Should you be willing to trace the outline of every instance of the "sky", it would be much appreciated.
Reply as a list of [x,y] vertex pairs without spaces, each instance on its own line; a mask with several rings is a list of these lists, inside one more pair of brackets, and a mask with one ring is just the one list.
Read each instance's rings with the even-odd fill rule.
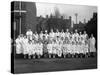
[[92,19],[93,13],[93,12],[97,12],[97,7],[95,6],[91,6],[77,5],[61,4],[58,4],[46,3],[36,3],[37,12],[37,16],[41,16],[40,15],[44,17],[47,15],[50,15],[51,13],[54,14],[55,10],[56,7],[59,11],[60,13],[61,14],[66,16],[66,18],[69,18],[70,15],[72,18],[72,22],[73,20],[75,24],[76,19],[75,14],[76,12],[78,14],[78,18],[77,16],[78,22],[80,22],[78,21],[84,22],[84,20],[85,18],[87,23],[88,19],[89,21],[91,17]]

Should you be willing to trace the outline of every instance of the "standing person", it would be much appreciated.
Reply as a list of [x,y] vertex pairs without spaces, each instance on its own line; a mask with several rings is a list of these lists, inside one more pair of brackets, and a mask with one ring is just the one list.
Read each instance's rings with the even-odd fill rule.
[[79,40],[78,38],[79,46],[78,44],[79,50],[78,48],[79,52],[79,57],[82,57],[82,32],[79,32]]
[[47,30],[45,30],[45,35],[44,33],[45,39],[47,41],[49,36],[47,32]]
[[33,35],[32,37],[33,33],[30,28],[26,33],[27,37],[29,41],[33,41],[32,40]]
[[58,57],[61,57],[61,48],[60,44],[61,40],[59,36],[57,36],[56,43],[55,47],[56,45],[56,53]]
[[22,53],[21,48],[21,43],[20,36],[17,36],[19,37],[15,40],[16,44],[16,54],[21,54]]
[[69,29],[66,29],[65,35],[65,39],[66,37],[68,41],[70,38],[70,34]]
[[74,48],[74,57],[78,57],[77,51],[78,51],[77,45],[78,47],[77,43],[78,45],[78,41],[79,35],[77,30],[76,28],[74,35],[74,42],[73,46]]
[[77,30],[77,29],[76,29],[74,34],[74,38],[77,44],[79,35]]
[[54,41],[53,40],[55,36],[55,32],[54,34],[53,30],[52,28],[49,34],[50,41]]
[[91,36],[89,40],[90,42],[90,53],[93,57],[96,51],[95,45],[96,41],[94,36],[93,35],[92,33]]
[[58,29],[56,29],[55,38],[56,40],[58,36],[59,37],[60,37],[60,33]]
[[89,47],[88,42],[85,42],[84,49],[85,57],[88,57],[89,55]]
[[60,35],[63,40],[65,36],[65,35],[63,28]]
[[82,58],[85,54],[85,50],[86,52],[85,47],[85,43],[83,35],[82,34],[81,41],[81,48],[82,56],[81,56]]
[[46,29],[45,32],[43,36],[43,42],[42,40],[43,46],[43,56],[46,57],[47,57],[48,52],[47,48],[48,40],[48,34]]
[[38,42],[39,36],[37,32],[36,31],[34,35],[33,35],[36,42]]
[[63,41],[65,40],[65,34],[63,28],[60,34],[62,42]]
[[43,31],[41,31],[39,35],[41,42],[43,39]]
[[87,33],[85,32],[87,31],[84,31],[83,36],[84,41],[86,41],[88,37]]
[[71,32],[70,39],[71,39],[71,43],[75,42],[74,41],[74,37],[75,37],[73,32]]

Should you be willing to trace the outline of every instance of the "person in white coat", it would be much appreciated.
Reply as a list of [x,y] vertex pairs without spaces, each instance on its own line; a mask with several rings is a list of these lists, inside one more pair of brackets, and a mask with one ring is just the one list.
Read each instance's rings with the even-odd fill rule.
[[79,36],[79,35],[77,30],[75,30],[74,37],[77,44]]
[[19,37],[15,40],[16,44],[16,54],[21,54],[22,53],[21,48],[21,43],[20,36],[17,36]]
[[45,39],[47,41],[49,36],[47,32],[47,30],[45,30],[45,35],[44,33]]
[[53,30],[52,28],[49,34],[50,41],[54,41],[53,40],[55,36],[55,32],[54,34]]
[[64,42],[65,36],[65,34],[63,28],[60,34],[62,42],[63,40]]
[[43,31],[41,31],[39,35],[41,42],[43,39]]
[[95,45],[96,41],[94,36],[93,35],[92,33],[91,36],[89,40],[90,40],[90,48],[89,46],[90,50],[90,52],[93,56],[96,51]]
[[33,40],[32,39],[32,37],[33,33],[31,29],[29,29],[26,33],[26,35],[29,41]]
[[36,43],[38,41],[39,37],[38,33],[36,32],[35,32],[34,36]]

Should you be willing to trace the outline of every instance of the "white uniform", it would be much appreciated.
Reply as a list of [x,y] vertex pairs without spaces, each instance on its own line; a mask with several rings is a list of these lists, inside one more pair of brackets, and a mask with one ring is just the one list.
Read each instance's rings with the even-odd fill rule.
[[79,55],[81,52],[82,54],[82,47],[79,43],[78,48]]
[[33,53],[33,47],[32,43],[29,43],[28,46],[28,51],[29,49],[28,55],[32,55]]
[[67,53],[67,44],[63,44],[62,46],[63,50],[63,54],[66,55]]
[[76,53],[79,54],[80,52],[80,45],[78,43],[76,46]]
[[71,53],[71,44],[67,44],[67,53]]
[[50,54],[52,54],[52,44],[48,44],[47,47],[49,55]]
[[24,37],[20,37],[20,39],[21,49],[22,55],[24,52]]
[[37,42],[39,37],[38,34],[34,34],[35,39]]
[[62,50],[61,47],[62,49],[62,44],[57,45],[59,46],[58,49],[58,55],[60,58],[62,54]]
[[41,50],[41,46],[38,42],[37,46],[38,50],[36,51],[38,51],[38,55],[40,55]]
[[33,42],[32,47],[32,54],[35,55],[35,50],[36,46]]
[[70,37],[70,33],[68,32],[67,32],[65,34],[65,38],[66,36],[69,40]]
[[40,39],[44,40],[43,39],[43,33],[40,33]]
[[38,54],[43,55],[43,44],[42,43],[38,44],[40,45],[40,53]]
[[72,34],[72,38],[71,41],[74,42],[75,40],[75,38],[74,40],[75,36],[76,35]]
[[84,54],[88,53],[88,44],[84,44]]
[[63,32],[60,33],[61,38],[65,39],[65,33]]
[[83,34],[83,38],[85,42],[88,35],[87,34]]
[[36,54],[35,53],[35,43],[33,39],[32,41],[32,55]]
[[28,45],[27,47],[28,43],[28,39],[26,38],[24,38],[23,43],[23,47],[24,51],[23,49],[23,54],[28,54]]
[[76,45],[74,43],[72,46],[72,54],[75,54],[76,52]]
[[55,34],[56,38],[58,36],[60,36],[60,34],[61,33],[57,32]]
[[95,43],[95,38],[93,37],[91,38],[90,39],[90,52],[96,52]]
[[58,53],[56,52],[57,44],[55,43],[53,43],[53,54],[54,54]]
[[16,41],[16,54],[18,54],[22,53],[21,48],[21,43],[20,38],[18,38],[14,41]]
[[54,38],[55,34],[54,32],[50,32],[49,35],[51,38]]
[[74,35],[74,39],[75,37],[77,42],[78,41],[79,35],[80,34],[76,33]]
[[35,45],[35,51],[38,56],[39,54],[39,44],[37,42]]
[[32,40],[32,38],[33,32],[31,31],[27,31],[26,34],[29,39]]
[[50,36],[48,34],[44,34],[46,40],[48,40],[48,36]]

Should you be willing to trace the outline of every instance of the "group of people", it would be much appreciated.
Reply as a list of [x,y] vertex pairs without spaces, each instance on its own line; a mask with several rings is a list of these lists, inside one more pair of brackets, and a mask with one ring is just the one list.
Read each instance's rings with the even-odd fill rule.
[[85,30],[82,35],[82,32],[77,33],[79,32],[76,29],[73,34],[73,32],[69,32],[69,29],[66,29],[65,33],[63,30],[61,32],[57,29],[55,33],[52,28],[51,30],[48,34],[47,30],[45,30],[44,34],[42,30],[39,34],[37,32],[33,33],[30,28],[26,33],[26,35],[21,34],[21,35],[18,36],[18,39],[17,37],[15,41],[16,43],[16,54],[23,54],[25,59],[27,54],[28,56],[28,58],[36,58],[36,56],[39,58],[45,54],[45,53],[47,54],[49,58],[62,57],[66,58],[67,55],[71,55],[73,57],[77,55],[78,57],[81,53],[82,57],[83,55],[87,56],[87,54],[96,52],[95,44],[96,42],[94,37],[92,33],[90,38],[89,36],[88,38],[88,35]]

